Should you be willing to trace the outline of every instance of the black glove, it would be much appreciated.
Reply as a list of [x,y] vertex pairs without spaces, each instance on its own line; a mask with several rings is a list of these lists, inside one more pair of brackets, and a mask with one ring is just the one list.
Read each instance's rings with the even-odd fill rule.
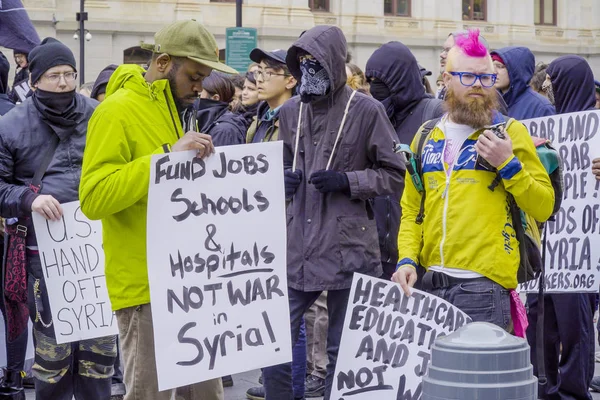
[[347,174],[331,170],[322,170],[313,173],[310,178],[310,183],[315,185],[315,186],[321,193],[338,192],[342,192],[350,196],[350,186]]
[[294,195],[296,191],[302,180],[303,175],[301,170],[297,169],[296,171],[291,171],[291,169],[285,169],[284,172],[284,179],[285,193],[286,199],[291,199]]

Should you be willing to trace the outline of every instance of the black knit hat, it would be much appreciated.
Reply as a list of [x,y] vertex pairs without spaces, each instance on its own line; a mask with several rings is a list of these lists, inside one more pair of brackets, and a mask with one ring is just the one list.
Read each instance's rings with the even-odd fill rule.
[[37,83],[43,74],[48,70],[54,67],[62,65],[70,65],[76,72],[76,63],[75,58],[71,50],[61,42],[53,38],[48,37],[43,40],[40,45],[36,46],[29,54],[29,70],[32,84]]

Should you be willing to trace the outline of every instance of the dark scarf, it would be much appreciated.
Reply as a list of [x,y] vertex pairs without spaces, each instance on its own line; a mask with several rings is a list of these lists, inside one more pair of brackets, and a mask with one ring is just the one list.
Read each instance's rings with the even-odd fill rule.
[[62,139],[72,133],[73,129],[80,121],[83,113],[77,110],[77,99],[75,91],[67,92],[57,93],[36,89],[32,97],[34,105],[41,115],[45,123]]

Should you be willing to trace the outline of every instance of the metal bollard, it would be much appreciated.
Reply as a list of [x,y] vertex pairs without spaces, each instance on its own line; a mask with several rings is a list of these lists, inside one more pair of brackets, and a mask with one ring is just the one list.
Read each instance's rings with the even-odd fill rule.
[[476,322],[467,325],[447,336],[438,338],[432,347],[430,364],[427,375],[423,377],[423,389],[422,400],[536,400],[538,388],[537,379],[533,374],[533,368],[530,362],[530,348],[526,340],[511,335],[496,325],[487,323]]

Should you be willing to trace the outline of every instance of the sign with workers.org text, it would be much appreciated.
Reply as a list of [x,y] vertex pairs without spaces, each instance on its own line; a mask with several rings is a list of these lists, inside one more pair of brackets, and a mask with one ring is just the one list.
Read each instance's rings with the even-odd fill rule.
[[[36,212],[32,213],[32,217],[37,239],[42,271],[48,294],[56,339],[58,344],[118,334],[118,328],[108,295],[105,276],[105,259],[102,244],[102,226],[100,221],[89,220],[82,212],[78,201],[61,205],[63,210],[63,216],[60,221],[49,221]],[[35,298],[39,305],[42,299]]]
[[443,299],[415,289],[411,289],[411,296],[406,296],[399,284],[359,274],[354,274],[332,388],[331,399],[358,400],[379,399],[377,400],[420,399],[422,392],[422,378],[426,373],[430,360],[431,348],[436,338],[450,333],[472,321],[467,315]]
[[153,156],[148,199],[147,247],[148,265],[159,389],[166,390],[228,375],[291,361],[291,342],[286,267],[286,234],[282,142],[220,147],[206,159],[196,158],[194,152],[177,152]]
[[[582,292],[597,293],[600,282],[600,181],[596,180],[592,172],[592,159],[600,157],[600,112],[596,111],[583,112],[559,115],[523,121],[531,135],[549,139],[561,158],[564,182],[564,193],[561,206],[553,221],[548,221],[546,229],[545,290],[550,293],[573,292]],[[539,279],[520,285],[520,291],[537,291]]]

